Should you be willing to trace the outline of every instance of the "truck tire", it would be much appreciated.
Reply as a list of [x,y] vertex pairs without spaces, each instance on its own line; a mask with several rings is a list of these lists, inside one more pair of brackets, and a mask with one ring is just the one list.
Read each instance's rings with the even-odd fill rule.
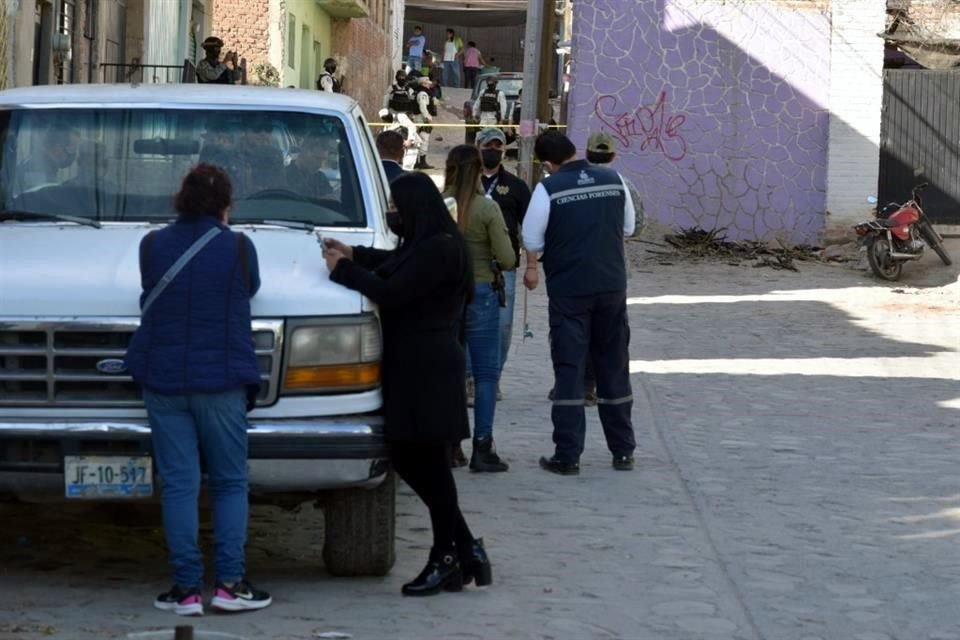
[[324,506],[324,538],[323,558],[327,570],[334,576],[384,576],[389,572],[395,562],[395,506],[397,485],[395,472],[389,468],[382,483],[374,489],[350,489],[336,492]]

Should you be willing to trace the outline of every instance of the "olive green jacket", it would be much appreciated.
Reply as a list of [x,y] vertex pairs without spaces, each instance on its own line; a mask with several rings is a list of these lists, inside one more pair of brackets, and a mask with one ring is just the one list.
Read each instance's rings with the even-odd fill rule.
[[[503,271],[510,270],[516,267],[516,257],[502,213],[496,202],[487,198],[478,190],[477,195],[471,202],[469,209],[468,224],[464,234],[472,257],[475,282],[492,283],[494,278],[491,262],[495,259]],[[446,191],[443,196],[454,197],[453,193]]]

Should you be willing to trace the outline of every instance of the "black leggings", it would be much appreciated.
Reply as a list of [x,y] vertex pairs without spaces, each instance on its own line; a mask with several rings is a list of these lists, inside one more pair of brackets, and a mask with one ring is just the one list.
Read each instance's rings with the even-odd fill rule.
[[399,475],[414,491],[429,509],[434,538],[433,548],[442,551],[457,549],[462,553],[468,552],[473,542],[473,537],[459,508],[457,490],[450,463],[452,445],[415,444],[395,443],[392,448],[393,465]]

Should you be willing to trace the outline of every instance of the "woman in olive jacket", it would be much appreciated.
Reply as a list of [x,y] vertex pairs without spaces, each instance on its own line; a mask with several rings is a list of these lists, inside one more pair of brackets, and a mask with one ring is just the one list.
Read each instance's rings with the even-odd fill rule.
[[458,225],[468,243],[475,283],[473,298],[467,310],[465,333],[475,391],[473,448],[469,468],[475,472],[506,472],[509,466],[497,455],[493,439],[497,386],[500,375],[500,295],[505,295],[502,281],[496,286],[496,272],[514,269],[516,262],[516,255],[499,205],[480,190],[482,167],[479,149],[470,145],[460,145],[450,150],[446,163],[444,195],[457,201]]
[[492,583],[490,564],[481,541],[474,539],[459,508],[457,490],[449,463],[451,447],[469,435],[465,388],[465,355],[459,339],[464,311],[474,288],[467,245],[456,227],[437,188],[426,174],[408,172],[391,182],[391,208],[387,213],[387,223],[400,239],[399,247],[392,251],[347,246],[335,240],[326,239],[325,258],[333,281],[363,294],[379,306],[384,344],[382,367],[386,438],[392,444],[392,461],[397,472],[429,508],[434,539],[427,565],[415,580],[403,586],[404,596],[434,595],[442,590],[458,591],[475,579],[478,586]]

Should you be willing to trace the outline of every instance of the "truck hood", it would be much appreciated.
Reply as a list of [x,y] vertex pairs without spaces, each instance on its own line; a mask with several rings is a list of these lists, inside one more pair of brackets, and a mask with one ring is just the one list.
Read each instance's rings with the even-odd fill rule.
[[[100,229],[69,224],[31,223],[0,224],[0,317],[34,317],[139,316],[140,280],[138,258],[140,239],[155,226],[124,223],[106,224]],[[232,227],[247,233],[257,248],[262,285],[252,304],[253,316],[270,318],[317,315],[348,315],[360,313],[365,306],[360,295],[331,282],[315,234],[273,227]],[[358,231],[327,234],[349,244],[373,244],[373,232]]]

